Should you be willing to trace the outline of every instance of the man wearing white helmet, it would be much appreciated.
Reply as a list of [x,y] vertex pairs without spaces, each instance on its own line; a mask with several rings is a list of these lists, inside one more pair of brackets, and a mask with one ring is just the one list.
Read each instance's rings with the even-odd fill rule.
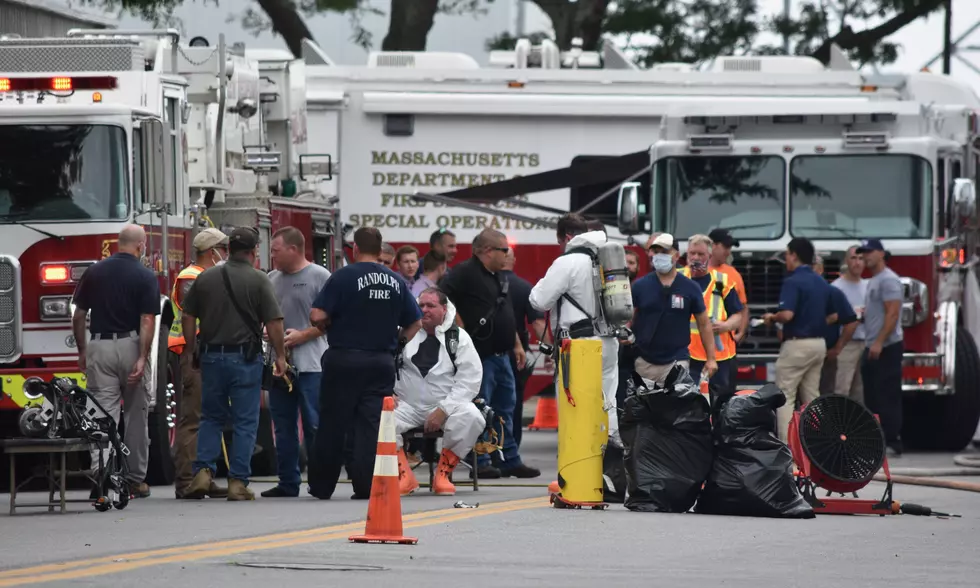
[[[192,464],[196,457],[197,435],[201,418],[201,372],[193,368],[191,354],[183,354],[185,340],[181,323],[182,304],[185,296],[198,276],[206,270],[224,262],[228,256],[228,236],[214,228],[207,228],[198,233],[192,241],[196,259],[178,274],[170,296],[175,319],[169,333],[168,349],[180,356],[181,387],[175,444],[175,494],[178,499],[184,498],[184,491],[193,478]],[[215,498],[227,497],[227,489],[219,487],[212,482],[208,495]]]

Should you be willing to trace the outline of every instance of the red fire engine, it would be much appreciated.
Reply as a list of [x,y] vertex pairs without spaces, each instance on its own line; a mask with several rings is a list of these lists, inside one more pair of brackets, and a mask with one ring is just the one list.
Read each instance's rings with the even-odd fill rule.
[[[73,290],[86,268],[113,253],[118,232],[127,222],[143,224],[149,237],[145,263],[158,274],[162,293],[159,338],[155,341],[145,387],[151,400],[149,484],[170,484],[173,478],[172,445],[180,383],[174,355],[167,350],[167,334],[174,315],[168,296],[177,273],[189,263],[194,232],[205,226],[255,226],[263,234],[259,267],[271,270],[268,246],[271,233],[288,223],[301,229],[307,237],[308,253],[332,270],[342,260],[342,227],[336,206],[318,195],[322,173],[306,154],[304,78],[301,61],[274,56],[249,58],[241,46],[226,47],[222,36],[215,47],[201,37],[183,45],[176,31],[71,31],[66,38],[0,38],[0,257],[0,436],[17,435],[20,409],[37,402],[24,385],[29,378],[72,377],[84,385],[85,375],[77,372],[77,353],[70,322]],[[269,418],[260,439],[272,440]]]

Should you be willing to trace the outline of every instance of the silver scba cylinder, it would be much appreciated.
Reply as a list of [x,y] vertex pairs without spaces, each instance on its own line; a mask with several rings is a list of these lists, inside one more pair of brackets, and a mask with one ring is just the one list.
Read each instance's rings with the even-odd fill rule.
[[620,328],[626,325],[633,317],[632,297],[624,247],[619,242],[607,242],[599,248],[599,261],[603,271],[603,282],[601,296],[601,301],[606,322],[611,328]]

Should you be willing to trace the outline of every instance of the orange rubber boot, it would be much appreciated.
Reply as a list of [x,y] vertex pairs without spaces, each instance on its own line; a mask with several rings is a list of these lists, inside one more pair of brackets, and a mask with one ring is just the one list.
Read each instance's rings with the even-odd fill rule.
[[405,496],[411,494],[418,489],[420,485],[408,463],[407,457],[404,448],[398,450],[399,484],[400,495]]
[[444,449],[441,454],[440,459],[431,489],[434,494],[444,496],[450,496],[454,495],[456,490],[454,485],[449,478],[461,459],[448,449]]

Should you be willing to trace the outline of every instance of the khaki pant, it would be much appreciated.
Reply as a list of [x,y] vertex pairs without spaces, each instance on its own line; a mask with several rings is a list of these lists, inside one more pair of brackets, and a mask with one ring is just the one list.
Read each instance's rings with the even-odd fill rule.
[[[118,424],[120,419],[121,403],[125,405],[124,425],[125,431],[123,441],[130,452],[126,459],[129,470],[129,482],[141,483],[145,480],[148,463],[149,441],[147,420],[148,410],[145,386],[145,378],[135,385],[129,385],[127,380],[139,356],[139,336],[134,332],[128,336],[121,336],[116,339],[90,340],[86,350],[86,375],[90,392]],[[99,466],[99,450],[89,452],[92,460],[91,467],[95,471]],[[103,459],[108,459],[109,449],[103,451]]]
[[[635,371],[643,378],[645,386],[652,387],[654,383],[663,384],[670,371],[673,367],[674,363],[662,365],[655,365],[648,362],[641,358],[635,359]],[[683,360],[674,362],[689,370],[689,361]]]
[[862,357],[865,347],[865,341],[850,341],[843,348],[837,359],[837,372],[835,386],[835,394],[847,396],[864,405],[864,394],[861,370]]
[[818,398],[821,373],[826,353],[826,344],[824,338],[808,338],[783,341],[776,364],[776,384],[786,395],[786,403],[777,412],[779,436],[782,441],[786,442],[789,424],[795,410],[797,398],[804,404]]
[[192,366],[192,354],[189,350],[180,356],[180,366],[182,386],[179,402],[179,410],[175,442],[175,453],[174,457],[176,473],[175,490],[180,495],[193,479],[193,463],[196,458],[197,438],[201,417],[201,375],[199,370],[194,370]]

